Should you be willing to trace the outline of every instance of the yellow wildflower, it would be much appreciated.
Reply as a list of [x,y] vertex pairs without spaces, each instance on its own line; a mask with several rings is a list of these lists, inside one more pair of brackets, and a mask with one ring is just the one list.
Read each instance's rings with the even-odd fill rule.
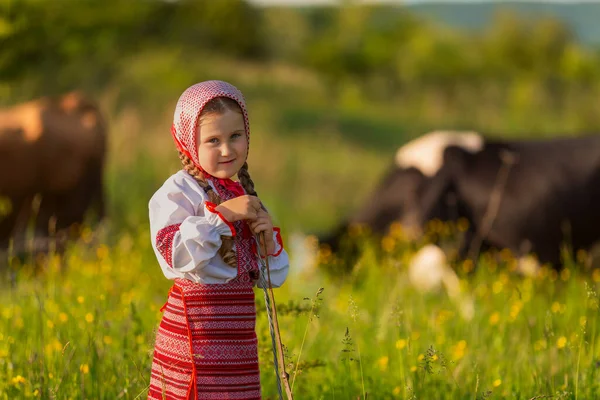
[[94,321],[94,317],[93,314],[89,313],[87,313],[85,317],[85,320],[89,323],[93,322]]
[[469,227],[469,223],[467,219],[463,217],[462,217],[458,219],[457,223],[457,227],[460,232],[465,232],[468,228]]
[[566,337],[562,336],[557,340],[557,348],[562,349],[560,348],[564,348],[567,343],[567,341]]
[[464,273],[468,273],[474,269],[474,264],[472,260],[468,259],[463,262],[462,267]]
[[461,340],[454,346],[453,351],[453,355],[454,359],[459,359],[463,357],[464,356],[467,345],[466,341],[465,340]]
[[68,317],[66,313],[62,312],[59,315],[59,320],[64,323],[68,321]]
[[499,322],[500,316],[498,312],[495,312],[490,316],[489,321],[490,325],[495,325]]
[[382,356],[377,362],[377,364],[381,371],[386,371],[388,366],[389,358],[386,356]]
[[80,365],[80,371],[84,374],[88,374],[89,372],[89,368],[88,364],[84,364]]
[[499,387],[501,385],[502,381],[500,379],[496,379],[493,383],[494,388],[495,387]]
[[552,305],[551,307],[551,311],[554,313],[558,313],[559,312],[561,308],[559,303],[555,301]]
[[83,304],[85,300],[83,296],[78,296],[77,299],[78,303]]
[[4,319],[10,319],[13,317],[14,313],[14,308],[12,308],[8,307],[10,308],[6,308],[2,311],[2,315]]
[[26,379],[20,375],[15,376],[17,377],[12,378],[12,383],[15,385],[22,384],[26,383]]
[[402,238],[404,235],[403,229],[401,224],[398,221],[394,222],[390,225],[389,232],[390,236],[397,238]]
[[399,339],[396,343],[396,348],[400,350],[404,348],[406,345],[406,340],[404,339]]
[[395,246],[395,241],[392,237],[388,236],[385,236],[382,240],[382,241],[381,245],[384,251],[388,252],[388,253],[393,251]]
[[504,284],[500,281],[495,281],[492,287],[492,289],[494,294],[498,294],[498,293],[502,292],[502,291]]
[[108,248],[106,245],[103,244],[99,246],[96,251],[98,259],[102,260],[106,258],[108,258],[107,257],[109,253]]
[[511,309],[510,316],[512,320],[515,320],[522,308],[523,304],[521,301],[516,301],[511,307]]

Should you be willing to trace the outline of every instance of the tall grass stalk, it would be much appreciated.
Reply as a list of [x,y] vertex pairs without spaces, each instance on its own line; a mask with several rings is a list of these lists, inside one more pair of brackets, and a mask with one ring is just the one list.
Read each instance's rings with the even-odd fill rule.
[[296,362],[293,374],[291,386],[292,393],[293,393],[294,385],[298,370],[300,362],[300,358],[306,341],[307,332],[313,317],[314,317],[315,310],[317,306],[319,298],[324,289],[322,287],[316,292],[315,297],[312,301],[311,309],[309,313],[309,317],[305,329],[301,343],[300,350]]

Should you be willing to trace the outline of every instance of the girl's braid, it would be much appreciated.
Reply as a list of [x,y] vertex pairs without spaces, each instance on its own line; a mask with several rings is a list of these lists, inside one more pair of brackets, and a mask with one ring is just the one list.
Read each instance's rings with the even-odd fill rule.
[[[245,191],[249,194],[258,197],[257,193],[254,187],[254,183],[252,180],[248,171],[248,164],[246,161],[238,172],[238,177],[241,184]],[[264,211],[267,211],[264,206],[261,201],[261,206]]]
[[[196,167],[189,157],[179,151],[179,156],[185,171],[194,178],[199,185],[203,188],[208,195],[210,201],[217,205],[221,203],[221,200],[217,193],[215,192],[207,181],[201,170]],[[222,244],[218,252],[218,253],[223,259],[225,263],[233,267],[237,268],[237,257],[236,253],[233,249],[234,241],[231,237],[221,236]]]
[[254,187],[254,183],[252,180],[248,171],[248,164],[246,161],[238,172],[238,176],[242,186],[249,195],[258,196],[256,192]]

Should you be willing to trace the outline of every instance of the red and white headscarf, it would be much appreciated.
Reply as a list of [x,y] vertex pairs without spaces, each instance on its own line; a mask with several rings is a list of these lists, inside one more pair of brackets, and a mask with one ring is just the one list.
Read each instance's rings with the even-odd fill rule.
[[218,80],[211,80],[195,84],[185,90],[181,95],[176,106],[171,132],[178,149],[188,156],[195,166],[208,175],[199,163],[197,150],[198,146],[197,141],[197,122],[200,114],[207,103],[211,100],[217,97],[227,97],[236,101],[242,110],[249,149],[249,142],[250,134],[248,114],[243,94],[232,84]]

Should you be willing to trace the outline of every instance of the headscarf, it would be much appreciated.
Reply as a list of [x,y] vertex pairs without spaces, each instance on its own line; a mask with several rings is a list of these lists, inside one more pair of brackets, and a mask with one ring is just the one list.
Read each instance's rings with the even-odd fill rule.
[[205,105],[211,100],[217,97],[227,97],[236,101],[239,105],[242,111],[249,149],[250,132],[248,114],[243,94],[234,86],[230,83],[218,80],[210,80],[195,84],[185,90],[181,95],[176,106],[171,132],[176,145],[181,152],[188,156],[195,166],[201,170],[205,176],[234,194],[236,197],[245,194],[240,184],[229,179],[221,179],[214,177],[206,172],[199,163],[197,150],[198,146],[197,141],[197,121]]

